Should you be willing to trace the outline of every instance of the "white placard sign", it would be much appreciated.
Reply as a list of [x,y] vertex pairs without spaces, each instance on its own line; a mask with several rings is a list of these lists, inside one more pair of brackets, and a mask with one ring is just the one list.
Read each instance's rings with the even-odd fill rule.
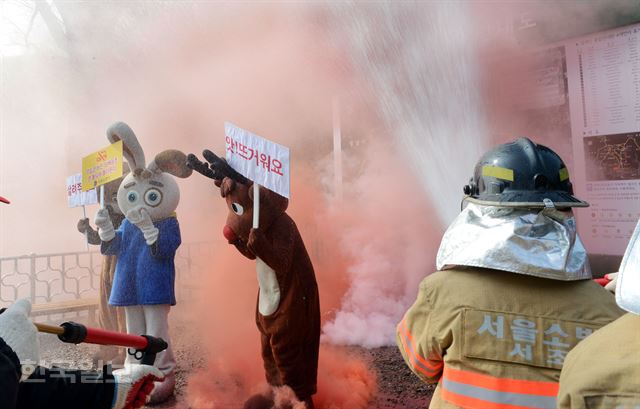
[[82,173],[78,173],[78,174],[67,177],[66,181],[67,189],[67,195],[68,205],[70,208],[98,203],[96,191],[95,189],[85,192],[82,191]]
[[270,141],[236,126],[226,121],[225,125],[226,159],[230,166],[241,174],[254,182],[267,188],[285,197],[290,198],[290,160],[289,148]]

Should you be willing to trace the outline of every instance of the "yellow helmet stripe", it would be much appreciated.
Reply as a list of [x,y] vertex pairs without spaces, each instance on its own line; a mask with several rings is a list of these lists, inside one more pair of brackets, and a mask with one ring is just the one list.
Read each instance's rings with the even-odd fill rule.
[[567,168],[566,167],[560,169],[559,172],[560,181],[562,182],[568,179],[569,179],[569,173]]
[[484,165],[482,168],[482,175],[485,176],[493,177],[504,180],[510,181],[514,182],[514,171],[511,169],[496,166]]

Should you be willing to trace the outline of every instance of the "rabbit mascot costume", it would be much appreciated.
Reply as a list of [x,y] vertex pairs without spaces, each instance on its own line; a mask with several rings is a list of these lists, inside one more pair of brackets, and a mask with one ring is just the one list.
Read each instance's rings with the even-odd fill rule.
[[[168,342],[169,348],[157,355],[155,366],[165,374],[165,380],[157,385],[151,397],[151,402],[162,402],[172,395],[175,385],[174,371],[176,364],[169,335],[168,318],[170,307],[176,304],[174,289],[175,272],[174,259],[175,253],[181,242],[179,225],[175,213],[180,197],[178,185],[171,175],[183,178],[188,177],[192,171],[187,167],[185,154],[176,150],[166,150],[157,155],[150,164],[146,167],[144,153],[132,129],[125,123],[119,122],[112,125],[107,131],[107,137],[111,143],[123,140],[123,155],[128,163],[131,171],[122,181],[118,189],[117,202],[126,218],[118,229],[114,229],[106,209],[99,210],[94,221],[99,230],[102,254],[118,256],[112,289],[109,302],[113,306],[124,307],[128,334],[146,334],[162,338]],[[138,362],[137,357],[128,353],[126,363]]]

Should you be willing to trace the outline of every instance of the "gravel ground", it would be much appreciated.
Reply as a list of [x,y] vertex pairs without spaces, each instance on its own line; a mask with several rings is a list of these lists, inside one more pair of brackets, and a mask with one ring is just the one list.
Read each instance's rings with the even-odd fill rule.
[[[363,358],[377,371],[379,391],[368,407],[372,409],[415,409],[427,407],[430,397],[433,392],[433,386],[426,385],[410,372],[396,347],[386,347],[367,349],[356,347],[347,347],[348,352]],[[198,350],[199,346],[192,343],[194,337],[184,336],[176,336],[174,340],[174,350],[178,364],[176,372],[176,396],[169,401],[149,408],[164,409],[200,409],[187,405],[185,394],[187,377],[194,369],[203,368],[205,363]],[[76,345],[64,344],[51,335],[41,334],[41,358],[48,363],[55,363],[61,366],[72,367],[87,369],[96,367],[96,363],[91,359],[99,350],[97,346],[84,344]],[[185,334],[184,329],[178,323],[173,334]]]
[[354,352],[361,355],[371,363],[371,367],[376,370],[378,377],[378,393],[374,398],[369,407],[373,409],[423,409],[427,407],[434,390],[435,386],[425,384],[416,377],[409,369],[405,363],[397,347],[385,347],[369,349],[350,347]]

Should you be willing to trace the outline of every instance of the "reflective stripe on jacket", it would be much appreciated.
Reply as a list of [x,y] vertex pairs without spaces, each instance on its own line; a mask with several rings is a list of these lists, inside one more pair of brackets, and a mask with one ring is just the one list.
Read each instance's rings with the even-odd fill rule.
[[462,407],[490,409],[528,409],[533,408],[556,409],[557,382],[542,382],[500,378],[487,375],[483,375],[470,371],[457,370],[450,367],[445,367],[441,384],[441,392],[444,400]]
[[399,341],[403,350],[405,351],[409,363],[413,370],[418,372],[430,379],[436,379],[440,377],[440,374],[443,368],[443,363],[441,358],[433,359],[429,359],[422,356],[422,352],[418,350],[418,347],[409,331],[407,329],[404,318],[398,327]]
[[590,280],[565,282],[477,268],[458,268],[434,273],[422,281],[417,299],[397,327],[397,343],[406,362],[413,372],[427,383],[438,383],[429,408],[510,409],[555,409],[559,374],[566,355],[573,346],[597,329],[622,315],[611,294]]

